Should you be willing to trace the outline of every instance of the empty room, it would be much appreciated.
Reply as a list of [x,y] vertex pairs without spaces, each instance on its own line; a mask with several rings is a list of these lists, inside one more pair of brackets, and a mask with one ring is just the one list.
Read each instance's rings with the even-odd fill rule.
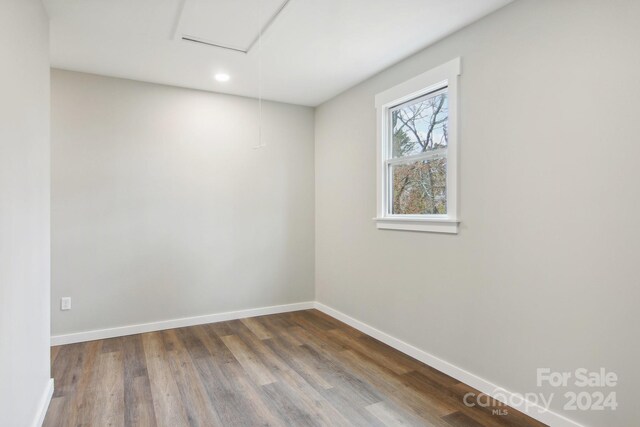
[[640,381],[640,227],[633,222],[640,216],[640,6],[639,0],[1,0],[0,5],[0,427],[225,427],[229,426],[640,427],[637,385]]

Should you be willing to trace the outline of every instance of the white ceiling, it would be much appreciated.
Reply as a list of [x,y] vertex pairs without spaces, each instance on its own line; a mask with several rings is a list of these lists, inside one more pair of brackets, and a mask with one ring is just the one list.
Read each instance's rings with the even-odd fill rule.
[[[262,93],[265,99],[314,106],[319,104],[383,69],[510,2],[511,0],[139,0],[44,0],[51,18],[52,65],[58,68],[253,97],[258,97],[259,58],[262,57]],[[260,21],[265,28],[261,43],[255,43],[247,53],[182,40],[183,36],[247,51],[259,33]],[[214,81],[213,75],[219,72],[229,73],[231,80],[225,83]]]

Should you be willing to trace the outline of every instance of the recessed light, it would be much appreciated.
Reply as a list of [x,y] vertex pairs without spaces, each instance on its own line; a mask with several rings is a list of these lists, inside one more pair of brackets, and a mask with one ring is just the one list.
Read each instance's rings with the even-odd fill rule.
[[214,76],[214,78],[219,82],[225,82],[229,81],[230,77],[228,74],[224,73],[219,73]]

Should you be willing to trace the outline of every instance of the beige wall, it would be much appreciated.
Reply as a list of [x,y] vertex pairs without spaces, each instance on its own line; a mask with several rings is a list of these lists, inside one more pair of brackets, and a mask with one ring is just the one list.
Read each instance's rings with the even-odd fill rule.
[[[316,285],[317,300],[514,392],[556,392],[552,408],[587,425],[630,426],[640,422],[636,404],[639,361],[638,324],[640,229],[636,223],[640,210],[640,119],[640,25],[640,1],[520,0],[353,88],[319,107],[316,113]],[[374,95],[457,56],[462,56],[463,73],[461,77],[460,202],[461,229],[458,235],[376,230],[373,218],[376,213],[376,147]],[[616,412],[562,412],[565,389],[543,391],[535,386],[537,367],[565,370],[604,367],[619,374],[617,393],[620,406]]]
[[[314,271],[314,176],[313,145],[314,113],[310,108],[274,103],[264,103],[264,148],[257,150],[257,100],[57,70],[52,70],[52,331],[54,335],[313,300]],[[72,297],[72,311],[59,311],[59,298],[65,296]]]
[[48,19],[40,0],[4,0],[0,9],[0,426],[31,426],[40,411],[49,386],[49,338],[50,328],[49,311],[50,255],[49,204],[49,86]]

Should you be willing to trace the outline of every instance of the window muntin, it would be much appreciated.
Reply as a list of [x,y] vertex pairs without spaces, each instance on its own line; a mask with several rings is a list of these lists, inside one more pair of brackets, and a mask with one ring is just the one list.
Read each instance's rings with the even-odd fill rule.
[[447,159],[449,140],[448,90],[446,86],[388,109],[389,133],[387,137],[387,151],[389,155],[386,161],[388,198],[387,215],[396,216],[410,215],[431,216],[447,216]]

